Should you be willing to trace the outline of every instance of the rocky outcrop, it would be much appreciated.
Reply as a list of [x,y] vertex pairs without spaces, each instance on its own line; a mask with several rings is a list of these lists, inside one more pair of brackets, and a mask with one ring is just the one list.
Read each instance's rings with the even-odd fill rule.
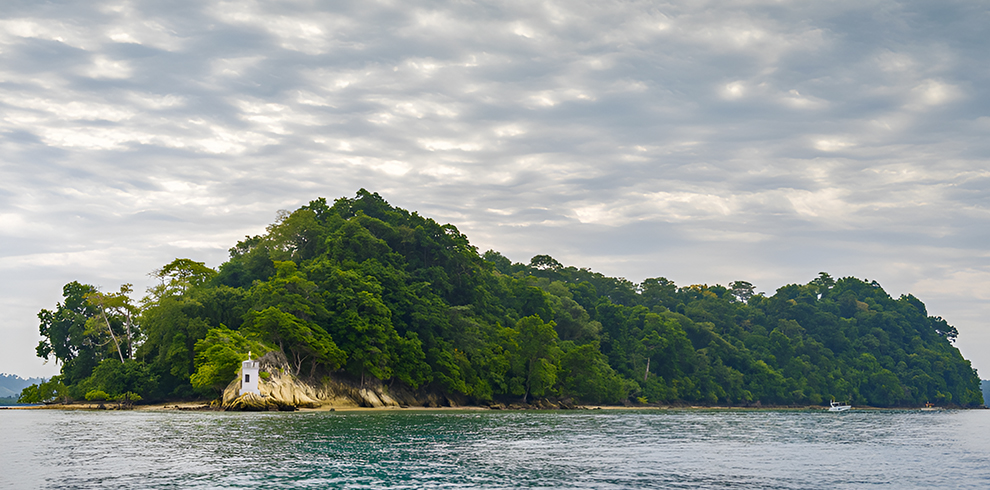
[[280,352],[270,352],[259,359],[261,375],[258,386],[261,396],[253,393],[241,393],[241,380],[240,376],[229,384],[223,394],[221,405],[226,410],[248,411],[289,410],[297,408],[338,407],[372,407],[376,408],[410,406],[458,406],[450,400],[431,394],[426,395],[414,393],[406,389],[390,390],[388,386],[379,382],[362,385],[345,380],[326,377],[321,380],[303,380],[293,375],[286,359]]

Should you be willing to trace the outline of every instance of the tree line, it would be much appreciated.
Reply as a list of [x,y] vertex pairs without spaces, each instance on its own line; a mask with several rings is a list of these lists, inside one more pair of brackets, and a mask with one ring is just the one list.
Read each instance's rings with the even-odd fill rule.
[[677,285],[661,276],[637,283],[562,264],[546,254],[535,256],[527,263],[514,263],[496,251],[479,252],[457,228],[387,204],[378,194],[361,189],[355,198],[317,199],[292,212],[282,212],[261,236],[246,237],[230,250],[230,258],[215,270],[190,259],[178,259],[151,273],[158,281],[140,301],[134,301],[130,284],[111,294],[75,281],[63,287],[63,301],[39,313],[41,337],[37,355],[61,363],[61,375],[24,390],[25,401],[64,399],[171,399],[218,395],[235,376],[242,360],[276,349],[286,356],[294,376],[315,382],[326,376],[345,377],[357,383],[376,382],[467,397],[476,403],[530,401],[536,398],[569,398],[582,403],[675,403],[749,405],[823,404],[833,399],[874,406],[914,406],[927,403],[979,406],[983,400],[977,373],[952,344],[958,332],[943,319],[929,315],[923,303],[911,294],[891,298],[878,283],[823,273],[806,284],[787,284],[768,297],[743,280],[723,285]]

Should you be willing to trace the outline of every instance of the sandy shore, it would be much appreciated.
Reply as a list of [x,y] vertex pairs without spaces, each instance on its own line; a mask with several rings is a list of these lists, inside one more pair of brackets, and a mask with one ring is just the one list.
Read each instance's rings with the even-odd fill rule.
[[[589,405],[577,407],[571,410],[633,411],[652,410],[724,410],[738,411],[789,410],[801,411],[812,410],[827,410],[827,407],[817,406],[791,407],[742,407],[720,406],[628,406]],[[485,406],[431,407],[412,406],[406,407],[389,406],[381,407],[335,406],[325,405],[317,408],[299,408],[297,412],[374,412],[397,411],[501,411]],[[135,405],[126,410],[145,411],[211,411],[210,403],[206,401],[193,401],[191,402],[171,402]],[[117,410],[116,404],[110,403],[94,403],[73,403],[32,406],[20,406],[0,407],[0,409],[21,410]],[[884,410],[872,407],[855,407],[856,410]],[[514,409],[506,408],[500,410],[511,411],[540,410],[538,409]]]

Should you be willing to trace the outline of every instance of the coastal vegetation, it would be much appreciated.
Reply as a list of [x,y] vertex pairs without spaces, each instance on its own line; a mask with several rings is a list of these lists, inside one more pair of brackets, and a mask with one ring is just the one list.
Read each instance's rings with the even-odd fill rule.
[[6,406],[18,404],[19,395],[26,387],[44,382],[45,378],[21,378],[20,376],[4,373],[0,373],[0,406]]
[[952,344],[959,332],[911,294],[891,298],[877,282],[822,273],[805,284],[789,284],[768,296],[743,280],[724,285],[678,285],[660,276],[637,283],[560,263],[549,255],[537,255],[527,263],[515,263],[496,251],[479,252],[457,228],[393,206],[376,194],[361,189],[355,198],[317,199],[292,212],[282,212],[264,234],[245,238],[230,249],[230,258],[215,270],[191,259],[178,259],[151,273],[159,282],[137,303],[128,284],[111,294],[75,281],[63,287],[63,300],[52,310],[41,310],[39,356],[61,363],[60,375],[24,390],[23,401],[132,397],[148,400],[218,396],[236,375],[242,360],[278,350],[288,362],[293,377],[310,380],[332,378],[440,393],[482,405],[494,401],[524,403],[546,398],[598,404],[677,403],[740,405],[809,405],[837,400],[882,407],[936,404],[974,407],[984,403],[978,374]]

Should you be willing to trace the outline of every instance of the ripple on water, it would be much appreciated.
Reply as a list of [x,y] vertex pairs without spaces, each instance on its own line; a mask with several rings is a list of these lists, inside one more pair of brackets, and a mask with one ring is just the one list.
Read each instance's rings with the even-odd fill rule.
[[818,412],[713,410],[536,412],[442,412],[410,411],[345,413],[64,412],[34,410],[1,412],[0,421],[6,443],[0,447],[0,455],[15,472],[4,471],[0,483],[9,488],[95,488],[118,487],[161,488],[620,488],[860,488],[867,485],[906,488],[990,488],[990,411],[969,411],[930,413],[903,411],[856,411],[840,414]]

